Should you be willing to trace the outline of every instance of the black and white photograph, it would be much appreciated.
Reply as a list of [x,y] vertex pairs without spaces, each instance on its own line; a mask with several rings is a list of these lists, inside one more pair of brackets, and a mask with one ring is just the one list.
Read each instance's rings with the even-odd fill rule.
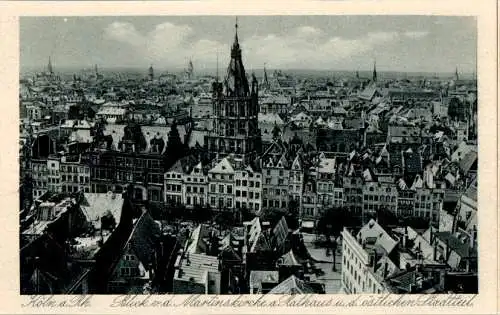
[[478,221],[478,131],[477,18],[471,16],[406,15],[175,15],[163,16],[23,16],[19,18],[19,295],[98,295],[187,294],[214,295],[271,294],[479,294]]

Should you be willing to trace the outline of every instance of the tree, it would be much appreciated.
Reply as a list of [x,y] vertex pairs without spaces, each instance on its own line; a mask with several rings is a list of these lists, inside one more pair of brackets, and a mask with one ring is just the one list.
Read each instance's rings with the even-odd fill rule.
[[347,226],[360,225],[357,219],[351,216],[347,209],[342,207],[334,207],[328,209],[322,213],[318,221],[317,226],[317,231],[325,236],[325,241],[324,245],[326,248],[327,256],[331,250],[332,251],[333,261],[333,271],[336,271],[336,257],[337,243],[336,239],[340,234],[344,227]]
[[106,230],[110,230],[110,231],[114,230],[116,226],[116,222],[114,217],[110,211],[108,210],[105,214],[101,219],[101,228]]
[[340,207],[327,208],[324,212],[323,212],[318,220],[317,225],[317,229],[318,233],[327,236],[327,238],[331,236],[339,236],[345,225],[346,226],[350,226],[357,225],[357,220],[350,215],[346,208]]
[[389,210],[385,208],[378,208],[376,214],[377,218],[377,222],[382,226],[398,225],[399,224],[399,220],[395,214]]

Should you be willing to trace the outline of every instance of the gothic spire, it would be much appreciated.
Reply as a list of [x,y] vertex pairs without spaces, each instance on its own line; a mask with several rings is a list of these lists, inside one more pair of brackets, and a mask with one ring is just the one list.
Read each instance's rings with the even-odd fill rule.
[[242,60],[241,51],[238,40],[238,24],[236,18],[235,31],[235,35],[234,42],[231,49],[231,59],[228,67],[227,74],[224,84],[226,96],[247,96],[249,92],[249,85]]
[[240,46],[239,45],[238,38],[238,17],[236,17],[235,24],[235,37],[233,47],[236,45]]
[[148,76],[149,80],[153,80],[154,78],[154,69],[152,63],[148,69]]
[[217,50],[216,57],[216,82],[218,82],[219,78],[219,54]]
[[194,69],[194,68],[193,64],[192,59],[190,59],[188,65],[188,71],[191,75],[193,73]]
[[374,60],[373,75],[372,79],[374,83],[375,82],[377,81],[377,75],[376,64],[376,60]]
[[268,78],[266,68],[266,63],[264,63],[264,72],[262,84],[267,87],[268,83],[269,85]]
[[48,68],[47,68],[49,73],[52,74],[53,72],[52,64],[50,55],[49,57],[48,64]]
[[235,30],[235,34],[234,41],[232,46],[231,55],[232,58],[237,58],[237,57],[241,58],[241,50],[239,45],[238,32],[238,20],[236,16]]

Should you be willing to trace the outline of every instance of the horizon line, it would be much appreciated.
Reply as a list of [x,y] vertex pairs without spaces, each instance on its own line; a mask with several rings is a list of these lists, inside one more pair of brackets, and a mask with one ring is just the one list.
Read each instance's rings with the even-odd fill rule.
[[[324,72],[350,72],[354,73],[359,72],[372,72],[374,69],[328,69],[306,68],[278,68],[280,67],[272,68],[266,67],[266,71],[273,71],[277,70],[284,71],[301,71]],[[455,73],[455,69],[447,71],[438,71],[416,70],[385,70],[377,68],[377,72],[386,73],[418,73],[441,74]],[[136,65],[136,66],[131,65],[115,66],[104,66],[97,64],[100,70],[128,69],[132,70],[142,70],[146,73],[149,67],[147,66],[144,67]],[[78,70],[82,71],[87,70],[94,70],[95,64],[91,65],[83,66],[54,66],[55,70],[59,69],[68,70]],[[175,72],[184,71],[186,68],[178,67],[161,67],[155,68],[153,63],[153,68],[158,71]],[[20,69],[28,69],[32,70],[37,69],[45,69],[47,66],[24,65],[20,65]],[[197,72],[217,72],[217,67],[209,68],[203,68]],[[460,71],[457,73],[468,74],[475,74],[477,71]],[[260,67],[258,68],[247,68],[250,70],[256,70],[263,71],[265,67]]]

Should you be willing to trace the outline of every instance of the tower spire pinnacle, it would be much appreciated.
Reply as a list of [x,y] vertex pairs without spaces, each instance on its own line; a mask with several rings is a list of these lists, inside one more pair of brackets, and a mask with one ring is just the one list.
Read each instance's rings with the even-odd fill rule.
[[51,56],[49,56],[48,65],[48,71],[51,75],[53,72],[52,64],[51,60]]
[[374,59],[373,74],[372,80],[375,82],[377,81],[377,76],[376,63],[376,59]]
[[219,53],[217,49],[216,56],[216,82],[218,82],[219,76]]
[[235,43],[238,43],[238,18],[236,15],[235,20]]
[[233,50],[235,50],[235,51],[239,50],[239,46],[238,29],[238,17],[236,17],[235,20],[235,34],[233,46]]

